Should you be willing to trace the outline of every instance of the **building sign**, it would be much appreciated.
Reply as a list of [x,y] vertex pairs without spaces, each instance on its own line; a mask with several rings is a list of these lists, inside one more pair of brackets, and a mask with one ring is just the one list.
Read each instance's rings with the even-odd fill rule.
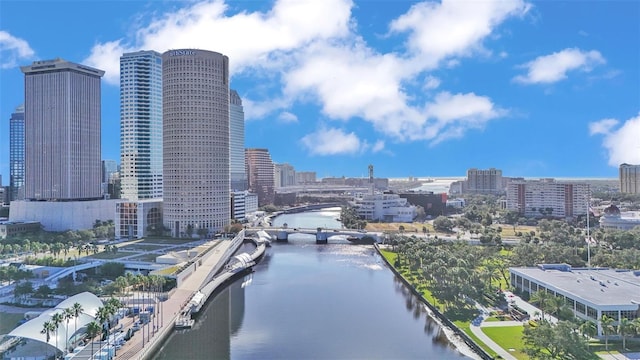
[[178,56],[191,55],[195,55],[195,51],[191,50],[175,50],[170,52],[170,56]]

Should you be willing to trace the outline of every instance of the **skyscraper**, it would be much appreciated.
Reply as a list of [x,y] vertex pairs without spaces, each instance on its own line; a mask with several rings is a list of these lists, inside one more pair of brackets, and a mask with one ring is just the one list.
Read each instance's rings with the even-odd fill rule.
[[640,194],[640,165],[632,165],[624,163],[620,165],[619,169],[620,191],[623,193],[636,194]]
[[274,165],[270,156],[268,149],[260,148],[249,148],[245,150],[245,155],[249,189],[258,195],[258,205],[263,206],[269,204],[273,204],[275,195],[274,184]]
[[471,193],[497,193],[505,191],[502,185],[502,170],[492,168],[485,170],[481,170],[474,168],[467,170],[467,191]]
[[235,90],[230,90],[230,178],[232,191],[243,191],[248,188],[245,168],[244,141],[245,137],[244,130],[244,113],[241,98]]
[[10,121],[9,141],[10,153],[10,160],[9,164],[10,170],[8,201],[18,200],[23,198],[25,169],[25,138],[24,109],[24,105],[20,105],[11,116]]
[[25,199],[38,200],[81,200],[100,199],[101,192],[101,81],[104,71],[59,59],[34,62],[32,65],[20,67],[25,76],[25,144],[30,145],[25,148]]
[[162,54],[163,78],[163,178],[164,185],[163,198],[164,225],[176,236],[202,233],[204,228],[207,232],[222,230],[230,221],[229,122],[229,69],[228,58],[220,53],[194,49],[169,50]]
[[158,198],[162,198],[162,173],[163,169],[162,134],[162,61],[160,53],[153,51],[140,51],[123,54],[120,58],[120,76],[121,160],[121,198],[133,201]]

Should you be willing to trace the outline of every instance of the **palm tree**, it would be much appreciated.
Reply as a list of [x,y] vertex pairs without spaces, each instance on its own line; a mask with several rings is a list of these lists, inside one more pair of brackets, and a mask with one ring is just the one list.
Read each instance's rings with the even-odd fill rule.
[[91,357],[93,358],[94,351],[93,350],[93,340],[97,335],[101,333],[101,327],[96,321],[92,321],[87,325],[86,332],[91,342]]
[[613,324],[615,320],[613,318],[606,315],[603,315],[600,321],[601,325],[602,331],[605,337],[605,350],[608,350],[608,335],[614,332],[614,328]]
[[537,291],[531,295],[530,300],[530,302],[536,303],[540,309],[542,314],[542,319],[544,322],[545,318],[545,309],[548,305],[549,302],[552,297],[549,293],[543,290],[541,291]]
[[84,309],[80,303],[77,302],[72,305],[71,310],[73,314],[75,319],[74,333],[74,337],[77,331],[77,320],[79,316],[84,310]]
[[[50,338],[51,334],[57,330],[55,324],[51,321],[46,321],[43,323],[43,327],[40,333],[46,335],[46,341],[48,345]],[[57,352],[57,347],[56,350]]]
[[619,322],[617,329],[619,334],[621,335],[623,342],[623,350],[627,349],[626,348],[626,339],[627,335],[630,335],[634,333],[633,328],[634,327],[632,321],[631,321],[625,317],[623,317]]
[[[596,336],[597,336],[597,327],[595,323],[588,320],[586,320],[579,326],[579,330],[587,339],[587,340]],[[589,346],[589,342],[587,342],[588,347]]]
[[74,313],[72,308],[65,308],[63,311],[62,316],[66,323],[65,332],[66,330],[65,339],[65,350],[68,350],[69,344],[68,330],[69,324],[69,319],[70,321],[74,317]]
[[58,348],[58,333],[59,325],[64,321],[64,317],[63,313],[59,312],[57,312],[52,316],[51,320],[55,326],[56,340],[56,348]]

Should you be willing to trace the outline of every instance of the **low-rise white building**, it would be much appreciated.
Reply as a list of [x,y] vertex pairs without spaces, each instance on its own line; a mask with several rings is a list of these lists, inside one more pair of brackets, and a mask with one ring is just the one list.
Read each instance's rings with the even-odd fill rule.
[[416,207],[407,203],[407,199],[401,197],[397,194],[374,194],[364,196],[360,199],[355,199],[355,206],[358,216],[366,220],[392,222],[412,222],[416,215]]
[[45,231],[87,230],[92,229],[96,220],[106,221],[110,220],[114,221],[117,200],[64,201],[39,201],[17,200],[10,203],[9,221],[16,222],[24,222],[35,221],[40,222]]
[[561,298],[566,306],[574,312],[575,316],[595,323],[598,327],[598,336],[603,335],[600,321],[603,315],[616,319],[614,325],[623,318],[633,320],[640,317],[640,270],[621,270],[605,268],[573,268],[567,264],[541,264],[537,267],[509,268],[511,286],[520,292],[532,294],[538,291],[546,291],[550,294]]

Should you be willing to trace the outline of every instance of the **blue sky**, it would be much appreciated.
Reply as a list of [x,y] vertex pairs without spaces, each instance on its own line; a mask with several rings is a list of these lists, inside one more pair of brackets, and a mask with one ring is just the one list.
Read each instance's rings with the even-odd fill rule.
[[617,177],[617,166],[623,162],[640,164],[640,1],[404,1],[392,0],[164,1],[24,1],[0,0],[0,172],[6,185],[9,178],[8,132],[10,115],[23,101],[24,78],[18,66],[58,57],[106,70],[102,86],[102,158],[119,160],[119,56],[125,51],[194,48],[213,50],[230,56],[231,86],[243,97],[246,119],[246,147],[267,147],[275,162],[289,162],[299,171],[316,171],[318,176],[366,176],[368,163],[374,165],[376,177],[432,177],[463,176],[469,167],[502,169],[505,176],[548,177]]

